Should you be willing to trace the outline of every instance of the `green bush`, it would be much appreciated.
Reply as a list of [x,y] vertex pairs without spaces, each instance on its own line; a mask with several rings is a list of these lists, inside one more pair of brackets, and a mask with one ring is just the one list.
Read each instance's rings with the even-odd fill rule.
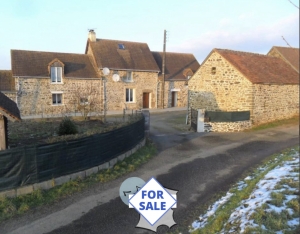
[[76,125],[75,124],[70,118],[66,117],[61,121],[61,122],[59,126],[58,133],[59,136],[65,135],[69,135],[78,133],[78,130]]

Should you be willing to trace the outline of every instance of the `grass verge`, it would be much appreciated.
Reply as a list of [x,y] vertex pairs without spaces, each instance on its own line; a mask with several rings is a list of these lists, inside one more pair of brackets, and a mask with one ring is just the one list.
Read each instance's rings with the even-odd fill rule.
[[151,141],[147,140],[146,145],[133,154],[122,161],[117,163],[113,168],[103,170],[96,174],[92,174],[91,176],[81,179],[74,180],[48,190],[37,190],[30,194],[24,195],[19,196],[14,198],[0,198],[0,222],[15,216],[18,215],[23,214],[28,211],[39,206],[48,204],[52,204],[56,201],[63,199],[92,185],[98,183],[104,183],[110,181],[135,170],[141,165],[145,163],[151,159],[156,153],[156,149],[154,145]]
[[[239,233],[239,223],[230,223],[228,221],[233,211],[240,206],[242,201],[248,198],[256,187],[258,182],[263,179],[266,174],[273,169],[284,162],[291,160],[296,150],[300,148],[291,148],[279,154],[273,155],[264,161],[261,166],[254,171],[250,176],[251,179],[245,181],[247,185],[241,189],[236,186],[229,191],[232,195],[227,202],[219,206],[213,215],[209,216],[205,226],[192,232],[195,234],[205,233],[209,234],[214,233]],[[281,206],[286,196],[290,194],[291,192],[299,196],[299,185],[295,183],[290,182],[290,187],[296,189],[297,192],[284,189],[287,184],[286,181],[281,180],[277,185],[277,189],[280,189],[281,193],[275,192],[271,194],[271,199],[269,204],[264,204],[256,210],[251,218],[255,223],[259,225],[258,227],[247,228],[244,233],[275,233],[276,231],[285,229],[289,220],[299,217],[299,199],[293,199],[287,202],[287,207],[290,207],[293,211],[286,209],[279,213],[273,211],[271,212],[268,211],[270,205]],[[296,233],[298,230],[287,230],[283,233]],[[232,230],[236,230],[236,232],[232,232]]]
[[255,126],[251,129],[245,131],[254,131],[266,129],[275,127],[288,124],[299,124],[299,116],[297,115],[298,116],[293,116],[292,118],[280,120],[275,121],[259,125]]

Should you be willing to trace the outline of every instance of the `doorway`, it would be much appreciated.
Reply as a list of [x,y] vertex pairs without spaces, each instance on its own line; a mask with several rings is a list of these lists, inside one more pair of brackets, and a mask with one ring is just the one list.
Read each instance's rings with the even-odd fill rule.
[[172,91],[172,98],[171,103],[171,107],[176,107],[177,105],[177,92],[176,91]]
[[149,108],[149,98],[150,94],[148,93],[143,93],[143,108]]

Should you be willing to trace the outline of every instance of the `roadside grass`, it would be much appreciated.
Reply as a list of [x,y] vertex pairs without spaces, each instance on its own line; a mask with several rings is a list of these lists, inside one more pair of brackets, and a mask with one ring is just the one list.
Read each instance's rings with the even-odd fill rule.
[[134,171],[141,165],[145,163],[151,159],[156,153],[156,149],[153,143],[149,140],[147,140],[146,145],[130,156],[126,158],[122,161],[117,163],[113,168],[103,170],[96,174],[93,174],[83,179],[78,178],[77,180],[70,181],[62,185],[53,188],[48,190],[37,190],[30,194],[24,195],[19,196],[14,198],[0,197],[0,222],[1,222],[12,217],[26,213],[28,211],[43,205],[52,204],[57,201],[70,196],[75,193],[79,192],[88,187],[97,183],[105,183],[128,173]]
[[299,124],[299,115],[296,115],[291,118],[287,119],[279,120],[267,123],[255,126],[251,129],[247,130],[244,131],[254,131],[266,129],[275,127],[283,125],[292,124]]
[[[238,207],[242,205],[247,208],[249,204],[241,204],[242,201],[248,199],[252,192],[257,187],[257,183],[264,178],[267,173],[279,165],[282,165],[284,162],[292,160],[294,153],[300,149],[296,147],[284,151],[280,154],[273,155],[264,160],[261,166],[253,171],[249,176],[250,179],[244,181],[247,185],[240,189],[239,186],[235,186],[228,191],[231,195],[227,202],[221,204],[217,209],[214,214],[208,217],[205,226],[194,231],[190,225],[189,229],[194,234],[228,233],[240,233],[240,223],[228,222],[228,221],[233,211]],[[299,225],[297,230],[287,230],[288,226],[288,222],[292,219],[299,219],[299,180],[296,181],[289,178],[287,179],[282,179],[275,187],[276,192],[272,192],[270,201],[257,208],[250,219],[254,220],[254,227],[247,227],[243,233],[274,233],[280,230],[284,230],[284,233],[297,233],[299,230]],[[286,202],[286,196],[294,195],[298,196],[298,199],[292,199]],[[283,208],[281,212],[276,212],[270,208],[281,209],[284,202],[287,208]]]

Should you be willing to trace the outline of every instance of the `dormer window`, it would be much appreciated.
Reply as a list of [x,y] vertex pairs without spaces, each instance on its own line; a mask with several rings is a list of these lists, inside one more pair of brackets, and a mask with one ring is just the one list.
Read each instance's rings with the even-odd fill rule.
[[53,61],[49,63],[48,68],[50,75],[51,83],[62,83],[62,81],[64,70],[64,64],[60,61],[58,59],[54,59]]
[[132,72],[131,71],[127,71],[126,75],[124,80],[126,81],[124,82],[133,82]]
[[62,67],[51,67],[51,72],[50,70],[51,76],[51,82],[54,83],[61,83],[62,81]]

